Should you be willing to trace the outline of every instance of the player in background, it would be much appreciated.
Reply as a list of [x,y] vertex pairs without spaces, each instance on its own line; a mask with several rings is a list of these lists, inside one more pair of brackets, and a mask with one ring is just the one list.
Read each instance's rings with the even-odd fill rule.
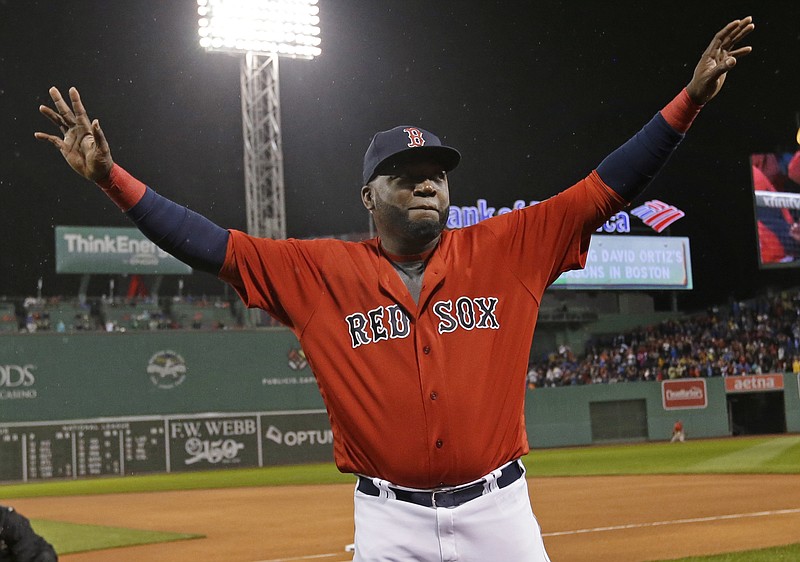
[[41,105],[40,111],[61,130],[61,136],[37,132],[35,137],[52,143],[76,172],[97,184],[153,242],[191,266],[216,275],[233,286],[248,306],[263,308],[295,332],[315,375],[333,427],[335,460],[340,471],[355,473],[355,560],[549,561],[532,509],[520,457],[529,451],[524,419],[525,376],[539,304],[545,289],[564,271],[584,267],[592,232],[641,193],[674,151],[702,106],[718,94],[731,68],[752,49],[736,45],[755,28],[750,17],[729,23],[716,34],[698,62],[688,85],[638,132],[577,184],[542,202],[456,231],[445,230],[449,201],[448,172],[458,165],[460,154],[420,127],[400,126],[376,134],[365,153],[361,199],[375,222],[379,238],[358,243],[329,240],[268,240],[221,228],[204,217],[164,198],[116,165],[98,120],[90,121],[76,88],[69,89],[70,105],[55,87],[49,90],[56,110]]
[[677,420],[673,426],[671,438],[671,442],[685,442],[685,432],[683,424],[681,420]]

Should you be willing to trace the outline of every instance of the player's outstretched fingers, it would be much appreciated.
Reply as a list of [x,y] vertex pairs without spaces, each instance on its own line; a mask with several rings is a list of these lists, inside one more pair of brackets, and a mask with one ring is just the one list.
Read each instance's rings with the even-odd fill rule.
[[76,87],[71,87],[69,90],[69,96],[71,101],[75,119],[79,125],[85,126],[88,131],[91,127],[87,113],[82,103],[80,95]]
[[63,140],[59,137],[41,132],[35,132],[34,135],[38,140],[48,141],[61,151],[63,144]]
[[749,16],[739,21],[739,25],[732,31],[728,41],[723,44],[723,48],[729,48],[733,46],[754,30],[755,26],[752,21],[752,17]]
[[75,116],[69,106],[63,98],[59,90],[55,87],[50,87],[49,92],[56,108],[56,109],[66,125],[70,127],[76,124]]
[[95,143],[99,152],[104,155],[108,155],[110,153],[110,149],[108,143],[104,134],[100,126],[98,118],[91,123],[91,128]]
[[58,113],[49,107],[44,105],[40,105],[39,108],[40,113],[50,120],[54,124],[61,130],[62,134],[65,134],[69,128],[69,127],[64,118]]

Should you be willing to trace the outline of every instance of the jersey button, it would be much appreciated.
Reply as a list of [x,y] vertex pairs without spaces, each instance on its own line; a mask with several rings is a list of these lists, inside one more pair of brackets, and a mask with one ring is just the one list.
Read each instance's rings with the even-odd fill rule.
[[440,439],[436,441],[436,447],[438,448],[442,448],[443,444],[443,441]]
[[423,347],[423,353],[427,355],[428,354],[429,354],[431,350],[430,346],[427,346]]
[[438,394],[435,392],[431,392],[430,395],[430,399],[432,400],[436,400],[438,398]]

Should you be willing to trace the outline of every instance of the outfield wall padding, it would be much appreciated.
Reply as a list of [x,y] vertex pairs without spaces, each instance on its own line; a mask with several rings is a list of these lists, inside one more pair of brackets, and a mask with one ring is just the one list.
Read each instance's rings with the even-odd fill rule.
[[154,332],[3,335],[0,340],[0,421],[62,420],[112,416],[189,414],[216,412],[283,411],[324,408],[312,373],[293,334],[287,329],[260,331],[158,331]]

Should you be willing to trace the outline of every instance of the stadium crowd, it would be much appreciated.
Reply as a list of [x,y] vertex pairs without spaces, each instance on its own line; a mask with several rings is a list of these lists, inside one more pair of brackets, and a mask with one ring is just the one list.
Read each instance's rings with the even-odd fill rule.
[[[582,355],[563,345],[530,364],[527,381],[530,388],[642,381],[658,381],[677,378],[728,376],[780,372],[800,373],[800,289],[712,308],[703,313],[670,320],[611,336],[599,336],[590,341]],[[227,329],[245,327],[242,321],[233,311],[230,302],[220,299],[175,299],[164,306],[147,299],[125,300],[78,305],[65,309],[60,299],[43,300],[30,298],[21,306],[22,314],[17,316],[10,305],[4,318],[11,331],[33,332],[54,331],[75,330],[103,330],[108,331],[182,329]],[[274,325],[268,317],[259,321],[258,326]],[[65,320],[55,318],[57,310]]]
[[780,372],[800,372],[800,291],[790,291],[771,297],[762,297],[748,302],[735,302],[725,308],[714,307],[703,313],[638,329],[611,337],[595,339],[588,344],[584,355],[580,357],[564,344],[541,361],[529,364],[528,384],[530,388],[638,381],[658,381],[677,378],[728,376]]

